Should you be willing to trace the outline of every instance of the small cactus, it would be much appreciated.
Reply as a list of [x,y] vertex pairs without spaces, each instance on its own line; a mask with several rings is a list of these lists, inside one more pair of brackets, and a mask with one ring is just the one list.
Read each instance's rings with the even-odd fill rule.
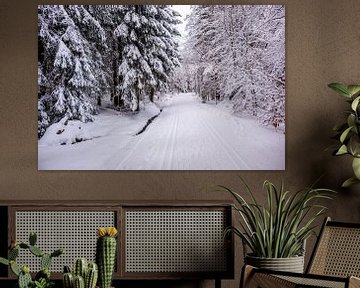
[[97,281],[98,277],[98,267],[96,263],[89,263],[87,273],[86,271],[85,284],[85,288],[95,288],[96,286]]
[[9,263],[11,269],[13,273],[17,276],[19,276],[19,275],[21,271],[19,267],[17,266],[15,261],[13,260],[12,259]]
[[8,251],[8,256],[10,261],[11,260],[15,261],[19,254],[19,247],[17,244],[16,246]]
[[55,250],[55,251],[51,253],[51,257],[57,257],[64,253],[64,249],[59,249]]
[[91,262],[88,264],[87,258],[77,258],[74,264],[74,270],[72,274],[71,270],[69,266],[64,266],[63,281],[63,288],[78,288],[77,286],[85,288],[95,288],[97,283],[98,275],[98,269],[96,264]]
[[41,262],[40,263],[41,269],[49,269],[52,261],[52,258],[50,254],[46,253],[44,253],[41,258]]
[[39,280],[38,281],[42,279],[42,278],[45,279],[50,279],[50,276],[51,274],[48,268],[45,268],[41,270],[35,275],[35,280]]
[[28,244],[24,243],[20,243],[19,246],[20,248],[25,249],[29,249],[30,246]]
[[8,266],[10,263],[8,259],[1,257],[0,258],[0,263]]
[[21,269],[18,280],[18,284],[19,288],[28,288],[32,282],[32,280],[31,276],[29,272],[30,272],[29,268],[27,266],[23,266]]
[[74,286],[74,277],[72,273],[66,272],[68,273],[64,273],[62,279],[63,283],[63,287],[66,288],[73,288]]
[[88,262],[86,258],[78,258],[75,262],[74,270],[74,274],[77,276],[81,276],[84,280],[85,279],[86,273],[88,266]]
[[73,286],[75,288],[85,288],[85,285],[84,280],[82,276],[77,275],[77,276],[74,277]]
[[20,270],[22,271],[20,272],[23,272],[25,274],[29,274],[30,272],[30,271],[29,267],[24,265],[25,266],[22,266]]
[[[49,268],[53,257],[59,256],[64,253],[63,249],[59,249],[50,254],[42,252],[36,245],[37,237],[35,233],[30,233],[29,240],[29,244],[23,242],[17,243],[12,239],[8,252],[8,259],[0,257],[0,263],[9,266],[12,271],[18,278],[18,284],[19,288],[40,287],[41,283],[49,285],[53,282],[50,282],[50,273]],[[41,270],[35,275],[35,281],[33,281],[30,274],[30,270],[28,266],[22,266],[21,268],[17,265],[16,260],[19,254],[20,249],[28,250],[29,252],[38,257],[41,257],[41,264],[40,262]],[[39,286],[37,283],[40,283]]]
[[65,267],[64,265],[63,272],[64,273],[71,273],[71,268],[70,267],[66,265]]
[[111,286],[112,276],[114,269],[116,254],[116,241],[117,231],[115,227],[108,227],[104,228],[97,228],[97,234],[99,237],[97,240],[96,255],[96,259],[99,270],[99,282],[101,288],[110,288]]
[[37,241],[37,234],[33,232],[31,232],[29,236],[29,243],[31,246],[35,246]]
[[41,251],[38,247],[34,246],[30,246],[29,249],[29,250],[32,254],[36,256],[41,257],[43,256],[44,252]]

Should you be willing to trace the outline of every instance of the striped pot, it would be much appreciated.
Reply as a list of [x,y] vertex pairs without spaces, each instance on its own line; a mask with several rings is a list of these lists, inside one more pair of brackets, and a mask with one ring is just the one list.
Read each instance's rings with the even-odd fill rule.
[[304,271],[304,256],[298,256],[286,258],[268,258],[258,257],[252,256],[248,254],[245,258],[245,264],[253,266],[259,268],[272,270],[277,271],[295,272],[299,273],[303,273]]

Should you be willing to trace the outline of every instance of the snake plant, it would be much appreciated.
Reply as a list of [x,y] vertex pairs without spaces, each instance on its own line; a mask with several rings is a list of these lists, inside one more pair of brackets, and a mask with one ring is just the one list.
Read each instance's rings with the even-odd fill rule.
[[331,199],[334,191],[327,189],[323,189],[305,188],[294,193],[285,190],[282,182],[279,189],[272,183],[266,179],[263,185],[267,195],[267,201],[266,205],[261,205],[255,197],[248,185],[241,179],[244,185],[246,194],[250,197],[251,201],[247,201],[243,196],[229,188],[223,186],[219,186],[221,190],[229,192],[234,198],[236,203],[232,206],[240,215],[239,227],[232,226],[225,229],[225,234],[232,232],[241,238],[244,244],[248,246],[252,253],[252,256],[270,258],[286,258],[301,255],[304,242],[313,234],[316,227],[316,219],[324,213],[326,207],[318,204],[318,200],[327,199]]
[[346,122],[345,122],[333,128],[336,131],[340,144],[334,153],[336,155],[344,155],[348,154],[353,158],[352,165],[354,176],[346,180],[341,186],[346,187],[356,184],[360,183],[360,109],[359,105],[360,99],[360,85],[346,85],[338,83],[332,83],[327,86],[332,89],[342,96],[346,97],[347,101],[351,107],[347,114],[348,114]]

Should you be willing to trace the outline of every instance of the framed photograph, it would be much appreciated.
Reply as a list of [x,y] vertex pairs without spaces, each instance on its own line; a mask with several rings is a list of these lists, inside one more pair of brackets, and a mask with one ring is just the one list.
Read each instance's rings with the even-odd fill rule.
[[285,7],[281,5],[39,5],[38,10],[38,170],[285,170]]

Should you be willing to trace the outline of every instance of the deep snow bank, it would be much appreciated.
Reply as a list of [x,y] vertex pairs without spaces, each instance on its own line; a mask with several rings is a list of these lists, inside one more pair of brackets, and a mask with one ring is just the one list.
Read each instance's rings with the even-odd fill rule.
[[95,118],[94,122],[90,122],[84,123],[78,120],[73,120],[67,121],[63,120],[50,126],[39,141],[39,146],[52,146],[73,144],[109,135],[114,129],[125,129],[129,131],[133,131],[134,135],[144,127],[149,119],[160,113],[161,106],[153,103],[147,103],[141,111],[136,113],[131,112],[123,113],[107,108],[100,108],[100,113],[93,118]]

